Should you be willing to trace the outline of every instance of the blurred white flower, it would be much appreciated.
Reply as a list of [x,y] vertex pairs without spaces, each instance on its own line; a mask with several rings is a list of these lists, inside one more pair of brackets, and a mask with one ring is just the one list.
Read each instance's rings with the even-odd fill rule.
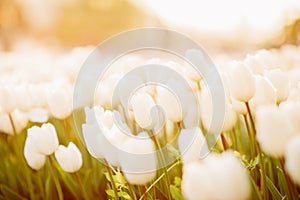
[[284,102],[280,104],[280,108],[284,113],[295,132],[300,133],[300,102],[296,102],[292,101],[290,102]]
[[158,105],[162,106],[166,116],[166,118],[174,122],[178,122],[182,120],[182,115],[180,103],[179,101],[174,94],[167,89],[162,87],[157,87],[156,102]]
[[71,141],[67,147],[66,147],[62,145],[59,146],[55,153],[55,156],[59,164],[64,171],[71,173],[78,171],[81,168],[82,164],[82,156],[77,146],[72,142]]
[[247,108],[244,102],[241,102],[234,99],[232,99],[232,103],[231,105],[233,110],[239,114],[243,115],[247,114],[248,110],[247,112]]
[[7,85],[3,86],[0,86],[0,106],[2,110],[3,111],[9,113],[10,113],[16,108],[17,104],[16,100],[17,100],[15,95],[15,89],[13,85]]
[[286,100],[288,97],[290,89],[289,86],[290,88],[289,80],[287,74],[279,69],[275,69],[273,70],[267,70],[264,72],[264,76],[270,81],[276,90],[276,95],[277,103],[279,103]]
[[200,128],[196,127],[198,128],[188,129],[182,129],[180,132],[178,140],[179,149],[183,160],[184,165],[185,165],[193,161],[198,161],[202,156],[201,152],[202,153],[207,153],[209,152],[205,137],[204,136]]
[[48,121],[49,117],[49,113],[47,109],[40,108],[36,108],[31,110],[28,112],[28,117],[31,122],[33,122],[44,123]]
[[54,86],[54,88],[50,89],[49,93],[47,95],[47,101],[50,112],[53,116],[59,119],[64,119],[68,117],[71,114],[72,110],[72,86],[71,86],[67,84],[66,85]]
[[258,56],[252,55],[247,55],[243,62],[243,64],[251,70],[253,74],[258,75],[263,75],[264,71],[264,67],[263,66],[259,61],[257,57]]
[[253,74],[251,73],[247,67],[240,62],[234,62],[230,64],[230,69],[228,73],[229,79],[230,93],[233,98],[239,101],[246,102],[247,102],[254,96],[255,92],[255,82]]
[[256,89],[254,97],[250,100],[250,102],[251,108],[255,109],[259,107],[259,106],[268,105],[275,105],[276,103],[276,90],[273,86],[271,82],[265,78],[259,75],[258,75],[256,76],[255,77],[255,85]]
[[[27,114],[23,112],[18,110],[14,110],[11,114],[12,120],[17,133],[18,134],[26,127],[28,122],[28,118]],[[9,118],[9,115],[6,113],[1,113],[0,111],[0,131],[10,135],[13,135],[14,133],[13,127]]]
[[264,106],[259,108],[256,112],[256,127],[257,133],[256,137],[261,146],[262,150],[269,155],[276,157],[280,157],[284,156],[285,149],[288,142],[295,134],[295,133],[290,124],[288,118],[285,113],[276,106]]
[[153,142],[146,132],[143,132],[138,135],[130,138],[123,143],[121,148],[122,150],[119,155],[120,165],[125,177],[130,184],[144,185],[153,180],[156,174],[157,164],[157,160],[155,151],[155,147]]
[[155,105],[155,103],[152,97],[147,93],[136,93],[138,94],[134,94],[131,98],[131,103],[133,111],[134,116],[137,123],[141,128],[153,128],[153,121],[151,114],[151,110]]
[[35,148],[35,144],[33,144],[33,141],[27,138],[25,142],[24,151],[24,156],[27,163],[32,169],[38,170],[44,166],[46,160],[46,156],[37,152]]
[[248,199],[251,193],[251,189],[249,180],[246,169],[242,165],[232,152],[224,152],[226,153],[218,154],[212,153],[202,161],[194,162],[184,166],[183,168],[182,187],[182,191],[185,197],[190,200],[211,199],[237,200]]
[[30,140],[34,145],[37,152],[38,153],[46,155],[50,155],[50,154],[54,153],[57,148],[59,144],[58,138],[57,135],[55,128],[52,124],[48,123],[47,124],[43,124],[41,127],[35,126],[32,127],[27,130],[27,140]]
[[300,136],[298,136],[290,140],[290,142],[288,143],[285,155],[285,166],[288,173],[293,181],[299,185],[300,185],[300,144]]
[[[211,124],[212,119],[213,115],[217,115],[221,113],[213,113],[212,96],[211,98],[210,92],[207,87],[203,87],[201,93],[200,98],[200,106],[201,120],[203,125],[206,130],[212,129],[216,128],[211,126],[214,124]],[[224,121],[222,129],[222,132],[226,132],[234,127],[237,121],[237,117],[236,113],[232,108],[228,101],[228,99],[226,99],[224,111],[225,111]]]
[[[117,123],[113,123],[111,127],[98,121],[99,120],[105,119],[103,110],[98,107],[89,108],[85,107],[86,119],[86,124],[82,124],[83,135],[87,148],[90,154],[94,157],[100,159],[105,158],[111,165],[115,166],[119,166],[118,154],[117,153],[122,143],[126,141],[131,133],[127,125],[119,120]],[[104,111],[118,116],[117,112],[112,112]],[[113,119],[115,117],[108,115]]]

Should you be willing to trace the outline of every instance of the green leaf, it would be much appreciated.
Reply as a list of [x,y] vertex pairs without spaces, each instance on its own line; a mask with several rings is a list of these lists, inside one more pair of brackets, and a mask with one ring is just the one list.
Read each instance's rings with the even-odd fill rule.
[[49,174],[48,176],[45,183],[46,198],[47,199],[52,199],[52,194],[53,192],[51,186],[52,188],[52,184],[51,177]]
[[181,178],[180,178],[176,176],[174,179],[174,183],[176,187],[180,187],[181,185]]
[[122,197],[129,200],[132,198],[130,196],[127,192],[121,191],[119,193],[118,191],[118,196],[121,197]]
[[267,186],[272,195],[275,200],[282,200],[283,198],[283,197],[278,190],[269,177],[266,177],[267,182]]
[[181,193],[180,189],[173,185],[171,185],[170,188],[171,193],[172,197],[172,199],[177,200],[184,200],[184,199]]
[[262,198],[260,194],[259,189],[258,190],[257,186],[252,177],[249,177],[251,182],[252,190],[252,198],[250,199],[262,200]]
[[23,197],[19,195],[19,194],[8,187],[4,185],[0,185],[0,191],[3,195],[5,200],[6,199],[22,200],[27,199]]
[[114,190],[110,189],[108,189],[107,191],[106,189],[106,194],[109,196],[114,198],[115,196]]
[[108,172],[104,172],[104,174],[108,182],[111,182],[111,180]]

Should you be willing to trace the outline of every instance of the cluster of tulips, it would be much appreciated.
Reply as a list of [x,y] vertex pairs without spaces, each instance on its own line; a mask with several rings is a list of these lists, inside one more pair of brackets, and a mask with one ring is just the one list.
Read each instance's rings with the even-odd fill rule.
[[[92,47],[76,48],[68,53],[49,52],[39,47],[37,51],[27,52],[21,49],[0,54],[0,102],[0,152],[4,164],[0,169],[0,197],[21,199],[25,198],[36,199],[67,198],[90,199],[221,199],[298,199],[300,195],[300,69],[300,47],[287,45],[279,49],[261,50],[247,56],[242,60],[223,63],[219,61],[217,67],[224,87],[225,103],[223,125],[217,140],[212,142],[208,136],[214,114],[211,92],[204,78],[192,67],[186,63],[155,58],[147,59],[140,55],[130,55],[115,62],[96,88],[94,101],[84,107],[73,109],[73,93],[80,67],[91,51]],[[147,84],[147,75],[132,76],[130,80],[143,86],[134,92],[128,101],[120,98],[117,105],[112,105],[111,100],[115,94],[115,87],[125,74],[144,64],[158,64],[166,66],[175,71],[188,83],[188,87],[181,86],[176,78],[166,81],[187,98],[192,94],[197,100],[197,108],[187,106],[187,110],[183,113],[181,103],[172,91],[158,84]],[[200,117],[197,122],[192,117],[191,113],[198,112]],[[160,115],[159,109],[163,110],[164,117]]]

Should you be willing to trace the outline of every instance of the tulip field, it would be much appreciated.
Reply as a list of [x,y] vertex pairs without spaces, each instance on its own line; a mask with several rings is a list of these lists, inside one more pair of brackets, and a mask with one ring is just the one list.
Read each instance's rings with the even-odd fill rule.
[[[222,114],[214,110],[213,94],[207,81],[190,64],[170,58],[136,54],[128,55],[111,64],[110,68],[99,82],[94,91],[94,100],[81,107],[74,106],[74,100],[81,67],[95,48],[94,46],[76,47],[67,51],[52,50],[34,44],[30,51],[21,48],[7,52],[0,52],[0,199],[92,199],[153,200],[157,199],[194,200],[248,200],[252,199],[265,200],[293,200],[300,199],[300,47],[295,45],[285,45],[279,48],[258,50],[238,60],[212,58],[221,81],[224,94],[222,126],[216,135],[211,134],[214,116]],[[159,84],[148,84],[149,76],[142,73],[132,75],[123,83],[125,75],[146,64],[161,65],[174,72],[177,76],[168,76],[169,88]],[[127,98],[114,95],[123,93],[121,82],[128,86],[136,84],[140,86]],[[157,79],[165,74],[156,72]],[[181,84],[179,78],[185,81],[186,85]],[[195,122],[194,114],[200,117]],[[195,99],[195,106],[192,102],[189,98]],[[118,86],[121,90],[114,92]]]

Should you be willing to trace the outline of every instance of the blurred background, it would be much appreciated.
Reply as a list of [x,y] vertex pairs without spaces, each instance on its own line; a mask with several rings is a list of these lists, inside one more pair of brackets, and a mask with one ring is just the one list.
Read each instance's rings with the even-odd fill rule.
[[158,1],[154,0],[0,0],[0,50],[9,51],[23,44],[38,43],[50,47],[56,47],[68,49],[75,46],[96,45],[108,37],[125,30],[141,27],[162,27],[178,31],[189,36],[201,44],[210,53],[250,52],[262,48],[268,48],[279,47],[285,44],[298,44],[300,40],[300,0],[229,0],[225,1],[209,0],[187,0],[183,1],[171,0]]

